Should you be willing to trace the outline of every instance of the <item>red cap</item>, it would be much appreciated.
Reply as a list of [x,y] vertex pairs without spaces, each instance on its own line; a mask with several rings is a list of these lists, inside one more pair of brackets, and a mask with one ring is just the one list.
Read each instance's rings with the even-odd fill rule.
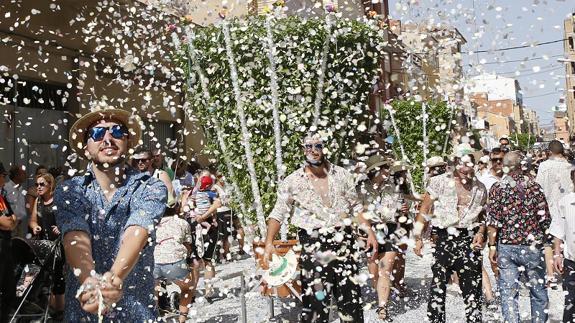
[[200,178],[200,190],[205,190],[212,186],[213,184],[213,180],[211,176],[204,176]]

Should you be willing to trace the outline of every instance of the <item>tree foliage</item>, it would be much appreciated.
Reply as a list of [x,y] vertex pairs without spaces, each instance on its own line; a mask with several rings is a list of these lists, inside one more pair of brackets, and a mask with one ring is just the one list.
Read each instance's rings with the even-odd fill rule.
[[[392,147],[397,159],[401,159],[405,158],[413,167],[412,175],[416,189],[422,192],[423,184],[424,161],[423,146],[424,141],[423,130],[423,121],[422,102],[418,102],[414,100],[404,100],[402,101],[393,101],[390,106],[391,109],[382,109],[380,114],[384,121],[384,125],[388,133],[394,137]],[[448,129],[453,129],[455,120],[450,120],[454,114],[451,113],[450,107],[444,102],[425,102],[426,106],[427,124],[427,133],[428,151],[427,158],[434,156],[444,156],[451,151],[452,141],[448,140],[444,150],[445,141],[449,134]],[[393,113],[393,117],[399,133],[399,141],[397,137],[391,120],[390,111]],[[402,155],[400,144],[404,146],[405,156]],[[449,128],[449,122],[453,123]]]
[[[321,114],[317,130],[326,140],[328,157],[333,161],[349,157],[358,135],[367,131],[366,123],[369,118],[368,96],[377,78],[383,43],[383,32],[375,22],[361,22],[338,18],[330,13],[331,28],[327,26],[327,19],[321,18],[306,19],[294,16],[273,19],[272,28],[276,49],[274,53],[279,91],[278,102],[281,124],[281,142],[285,174],[292,172],[302,165],[302,139],[311,129],[321,70],[322,50],[324,42],[329,36],[329,47],[321,104]],[[205,151],[216,159],[221,171],[227,176],[228,180],[236,182],[244,197],[246,205],[253,206],[254,198],[251,189],[244,145],[226,52],[225,38],[220,23],[195,31],[194,46],[198,64],[208,80],[209,102],[205,100],[194,63],[190,58],[189,47],[184,43],[176,58],[191,83],[187,93],[188,114],[198,118],[209,138]],[[264,211],[268,215],[275,202],[277,189],[274,133],[268,52],[265,22],[266,17],[256,16],[243,20],[234,19],[228,22],[233,42],[232,47],[237,63],[238,79],[246,116],[250,143],[254,152],[255,166]],[[217,121],[220,125],[228,151],[223,151],[218,143],[214,129]],[[223,156],[227,155],[232,162],[236,176],[232,179],[225,165]],[[252,206],[247,217],[254,220],[255,216]]]

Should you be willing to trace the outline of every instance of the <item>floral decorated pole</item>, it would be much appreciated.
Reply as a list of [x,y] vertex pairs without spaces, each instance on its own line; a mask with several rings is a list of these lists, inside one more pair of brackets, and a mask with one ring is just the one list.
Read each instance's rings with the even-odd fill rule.
[[326,36],[324,40],[322,51],[321,62],[321,66],[319,76],[314,104],[314,117],[311,129],[309,130],[312,132],[317,130],[317,126],[319,122],[321,111],[321,105],[324,95],[324,90],[325,76],[327,68],[327,62],[330,44],[331,42],[332,16],[331,11],[335,10],[335,8],[330,6],[326,8],[327,12],[325,22]]
[[[236,197],[241,209],[243,215],[247,214],[247,212],[244,201],[244,197],[235,180],[235,172],[233,167],[229,158],[227,146],[223,137],[221,127],[217,118],[214,118],[214,128],[217,138],[224,160],[226,168],[230,176],[230,180]],[[193,30],[191,26],[186,26],[186,37],[188,41],[188,50],[190,62],[190,67],[193,68],[198,75],[204,98],[207,104],[210,102],[210,96],[207,83],[207,79],[200,66],[196,57],[194,43],[193,45],[194,35]],[[175,44],[178,40],[175,32],[172,36],[173,39]]]
[[[428,154],[428,146],[427,125],[427,117],[426,104],[424,101],[422,104],[422,112],[423,134],[423,162],[425,166],[426,168],[427,166]],[[425,183],[427,182],[427,178],[428,172],[424,171],[423,176],[423,182]]]
[[[284,173],[284,168],[282,156],[281,135],[281,127],[278,109],[278,97],[279,99],[275,56],[276,48],[274,43],[273,34],[271,23],[274,15],[267,15],[265,23],[266,33],[267,35],[266,40],[268,53],[268,57],[270,65],[269,69],[270,79],[271,99],[275,145],[275,154],[277,173],[277,178],[278,184],[283,179]],[[281,240],[286,242],[288,231],[287,220],[281,225]],[[274,13],[278,10],[277,8]]]
[[250,142],[250,135],[247,128],[245,111],[244,111],[242,94],[239,86],[238,75],[234,55],[232,48],[232,42],[229,27],[227,21],[223,21],[222,28],[224,36],[226,53],[229,66],[233,90],[236,103],[236,108],[240,122],[243,145],[244,145],[246,159],[254,201],[260,234],[265,237],[267,230],[263,208],[257,178],[252,150]]
[[448,122],[447,128],[447,132],[445,138],[444,144],[443,145],[442,154],[445,155],[447,147],[447,144],[450,136],[451,130],[451,126],[454,112],[455,108],[451,103],[446,95],[445,99],[449,108],[450,108],[450,116]]

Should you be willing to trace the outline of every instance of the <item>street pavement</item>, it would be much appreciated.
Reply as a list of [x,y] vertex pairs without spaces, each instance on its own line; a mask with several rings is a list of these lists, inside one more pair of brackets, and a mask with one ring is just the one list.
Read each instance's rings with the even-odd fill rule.
[[[246,256],[241,259],[217,265],[217,280],[214,285],[216,292],[214,296],[209,299],[202,297],[203,291],[203,278],[199,284],[199,290],[196,302],[191,309],[189,322],[241,322],[241,308],[240,295],[241,275],[244,274],[249,285],[249,277],[255,277],[255,260]],[[410,249],[407,253],[406,264],[406,282],[410,291],[409,296],[401,300],[395,299],[390,305],[389,312],[393,318],[390,322],[425,322],[429,285],[432,275],[430,270],[432,257],[428,247],[423,258],[417,257]],[[257,287],[257,282],[252,281],[251,291],[246,293],[247,322],[251,323],[262,322],[297,322],[300,310],[298,301],[294,299],[274,299],[274,318],[269,318],[269,305],[267,297],[262,297]],[[465,322],[465,307],[457,286],[448,287],[446,302],[447,322]],[[560,322],[563,309],[563,296],[561,288],[549,291],[550,301],[550,322]],[[379,322],[375,313],[376,299],[375,291],[366,285],[363,289],[363,294],[365,305],[365,322]],[[520,295],[520,309],[522,317],[522,322],[530,322],[529,297],[529,291],[523,286]],[[484,308],[484,322],[501,322],[500,309],[492,310]],[[174,290],[172,285],[168,290]]]

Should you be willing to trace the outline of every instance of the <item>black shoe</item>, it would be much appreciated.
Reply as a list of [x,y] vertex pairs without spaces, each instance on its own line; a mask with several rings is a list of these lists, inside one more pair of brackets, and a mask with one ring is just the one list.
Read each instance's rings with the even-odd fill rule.
[[170,300],[164,291],[159,295],[158,296],[158,306],[161,312],[169,312],[171,311],[170,306]]

